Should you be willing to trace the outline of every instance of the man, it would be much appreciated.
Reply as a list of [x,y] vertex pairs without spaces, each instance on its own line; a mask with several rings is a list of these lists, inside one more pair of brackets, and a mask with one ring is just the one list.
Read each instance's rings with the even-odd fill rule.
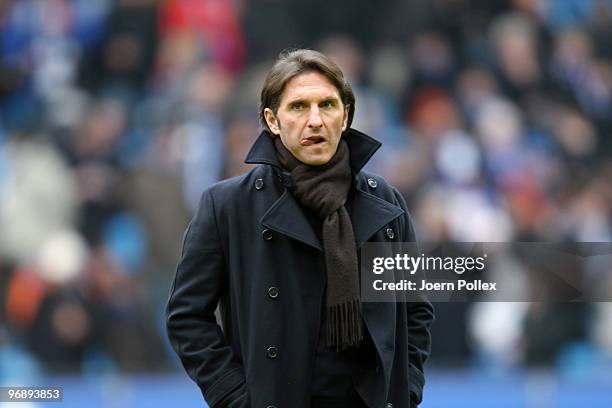
[[[383,408],[416,406],[421,400],[424,381],[423,368],[430,346],[429,326],[434,317],[430,303],[370,303],[361,301],[358,268],[359,252],[364,242],[415,241],[414,230],[401,195],[380,177],[360,171],[381,143],[349,127],[356,107],[352,90],[339,68],[323,54],[308,49],[282,53],[268,74],[261,93],[261,118],[264,128],[245,160],[260,165],[246,174],[216,184],[203,193],[199,209],[185,232],[182,255],[168,303],[167,323],[170,340],[190,377],[197,383],[210,407],[300,408],[305,407],[360,407]],[[214,312],[219,304],[223,329],[217,323]]]

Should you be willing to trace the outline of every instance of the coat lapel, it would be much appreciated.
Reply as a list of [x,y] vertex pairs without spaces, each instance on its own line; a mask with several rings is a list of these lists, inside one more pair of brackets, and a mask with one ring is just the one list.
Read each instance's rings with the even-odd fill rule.
[[[276,202],[266,211],[261,220],[262,225],[306,244],[323,252],[322,243],[310,224],[296,200],[286,189]],[[357,250],[376,233],[405,212],[402,209],[358,188],[354,194],[351,215]]]
[[403,209],[362,190],[356,189],[353,199],[352,208],[352,221],[357,248],[358,249],[373,236],[376,232],[380,231],[383,227],[400,216],[404,213]]
[[306,218],[301,208],[293,196],[289,192],[287,188],[283,193],[266,212],[261,219],[261,224],[266,227],[295,239],[323,252],[322,244]]

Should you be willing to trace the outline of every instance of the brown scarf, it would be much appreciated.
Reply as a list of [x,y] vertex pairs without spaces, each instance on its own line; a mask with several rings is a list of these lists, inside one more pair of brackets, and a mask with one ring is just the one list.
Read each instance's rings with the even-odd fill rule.
[[328,163],[320,166],[311,166],[301,163],[285,148],[278,136],[274,141],[280,163],[286,169],[291,171],[293,183],[292,192],[302,206],[315,212],[323,222],[322,234],[327,274],[327,286],[326,309],[327,316],[326,339],[327,345],[339,350],[343,350],[350,346],[358,345],[363,338],[357,254],[352,223],[345,206],[347,195],[351,186],[352,176],[349,160],[349,149],[347,143],[342,138],[335,154]]

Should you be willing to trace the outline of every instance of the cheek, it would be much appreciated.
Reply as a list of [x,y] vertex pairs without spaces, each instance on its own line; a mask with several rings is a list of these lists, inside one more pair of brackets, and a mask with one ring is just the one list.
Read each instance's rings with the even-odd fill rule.
[[285,134],[288,139],[294,139],[299,140],[301,135],[302,130],[305,128],[305,124],[306,122],[299,119],[294,119],[283,122],[283,130]]
[[279,117],[279,124],[283,125],[282,126],[282,129],[290,129],[294,127],[295,125],[296,119],[294,116],[290,115],[284,115],[281,117]]
[[335,125],[342,126],[344,123],[344,115],[342,111],[338,112],[336,112],[328,114],[328,120]]

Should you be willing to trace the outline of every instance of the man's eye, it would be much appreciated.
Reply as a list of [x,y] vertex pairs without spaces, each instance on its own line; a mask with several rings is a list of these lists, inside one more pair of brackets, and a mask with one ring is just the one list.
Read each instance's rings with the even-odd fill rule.
[[292,104],[291,107],[292,110],[298,110],[298,111],[303,109],[304,105],[301,103],[295,103],[297,104]]
[[321,105],[322,108],[330,108],[334,106],[333,102],[331,101],[324,101]]

